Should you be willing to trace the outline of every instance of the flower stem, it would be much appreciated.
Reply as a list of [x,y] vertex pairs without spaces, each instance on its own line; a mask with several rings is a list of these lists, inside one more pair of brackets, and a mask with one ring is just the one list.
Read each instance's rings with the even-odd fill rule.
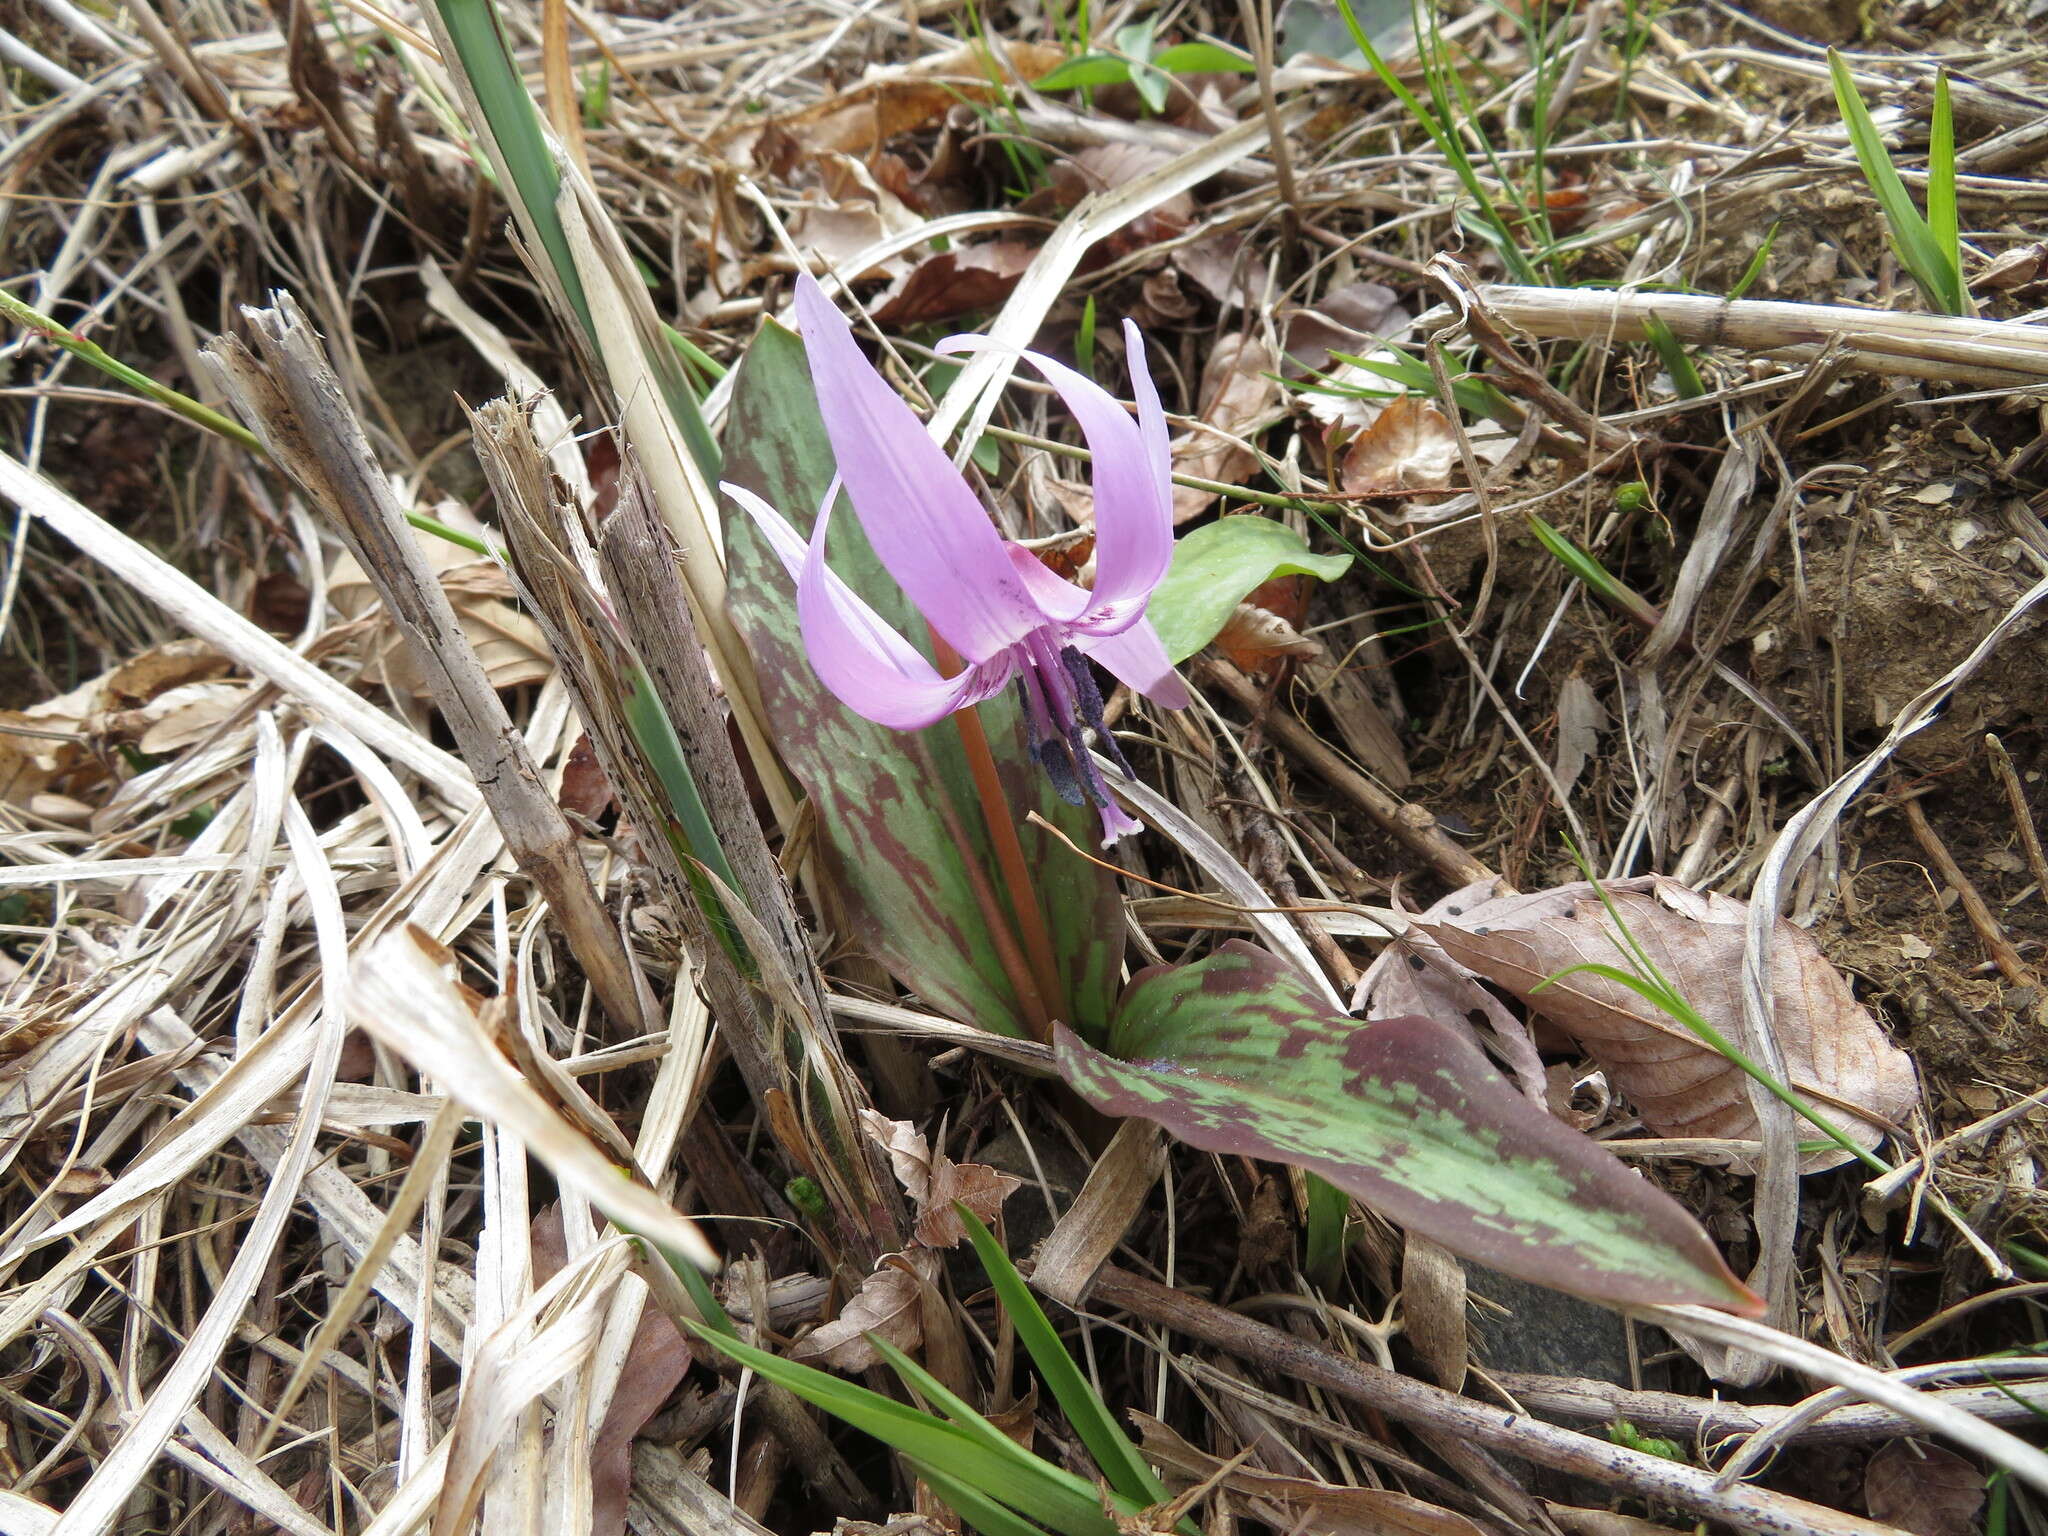
[[[1044,1007],[1051,1013],[1041,1022],[1045,1039],[1050,1037],[1050,1015],[1060,1011],[1064,998],[1050,935],[999,774],[977,709],[970,707],[952,715],[979,799],[988,836],[1007,891],[1018,934]],[[934,631],[931,637],[941,672],[957,672],[962,662]]]

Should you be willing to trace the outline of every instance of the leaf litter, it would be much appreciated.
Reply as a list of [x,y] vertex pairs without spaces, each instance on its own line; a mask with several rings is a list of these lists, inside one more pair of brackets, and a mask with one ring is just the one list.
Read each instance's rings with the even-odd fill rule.
[[[1904,9],[1857,47],[1861,86],[1918,190],[1937,65],[1946,61],[1961,112],[1965,264],[1987,324],[1936,378],[1919,301],[1846,157],[1812,52],[1854,31],[1834,10],[1442,12],[1418,43],[1360,8],[1383,53],[1425,81],[1433,48],[1509,88],[1457,97],[1547,287],[1482,288],[1466,333],[1427,264],[1444,248],[1486,283],[1509,278],[1443,148],[1393,109],[1329,7],[1289,0],[1272,73],[1286,154],[1261,147],[1132,212],[1116,204],[1077,258],[1060,224],[1266,113],[1256,75],[1177,78],[1163,117],[1126,86],[1044,97],[1028,86],[1071,54],[1042,18],[507,8],[528,75],[619,240],[611,255],[714,364],[737,362],[793,253],[836,265],[914,363],[931,328],[974,329],[998,307],[1037,345],[1073,360],[1126,313],[1144,317],[1178,450],[1187,530],[1251,509],[1368,560],[1237,607],[1189,666],[1203,708],[1177,717],[1107,701],[1142,776],[1171,790],[1139,870],[1204,898],[1126,907],[1144,959],[1212,954],[1222,931],[1251,932],[1342,985],[1370,1021],[1418,1013],[1471,1035],[1531,1108],[1554,1102],[1700,1218],[1739,1272],[1758,1259],[1762,1188],[1746,1172],[1764,1131],[1746,1078],[1639,997],[1569,965],[1622,962],[1561,846],[1569,809],[1628,927],[1679,991],[1732,1040],[1750,1029],[1740,993],[1749,882],[1827,774],[1877,748],[1881,771],[1787,874],[1764,1014],[1792,1088],[1901,1170],[1865,1203],[1863,1172],[1807,1151],[1786,1256],[1797,1281],[1776,1321],[1838,1357],[1900,1363],[1927,1402],[2024,1423],[2043,1403],[2043,1376],[2009,1350],[2047,1242],[2034,1190],[2044,1115],[2039,871],[2041,436],[2013,370],[2040,308],[2032,120],[2048,105],[2022,19]],[[651,1339],[668,1326],[596,1210],[630,1207],[682,1245],[709,1233],[762,1304],[727,1294],[760,1341],[856,1368],[865,1328],[923,1352],[1025,1443],[1062,1445],[1054,1404],[1014,1373],[1005,1319],[944,1256],[953,1196],[999,1220],[1022,1256],[1053,1218],[1103,1260],[1105,1295],[1129,1264],[1165,1276],[1190,1307],[1285,1308],[1307,1357],[1191,1345],[1207,1315],[1133,1317],[1084,1300],[1076,1333],[1113,1406],[1147,1405],[1147,1452],[1222,1528],[1611,1531],[1690,1518],[1830,1533],[2038,1521],[2037,1495],[1986,1444],[1915,1438],[1894,1408],[1779,1415],[1776,1392],[1634,1352],[1590,1326],[1547,1355],[1527,1307],[1484,1333],[1466,1391],[1512,1395],[1535,1455],[1563,1426],[1575,1472],[1606,1486],[1527,1490],[1431,1428],[1436,1398],[1370,1406],[1310,1391],[1308,1370],[1381,1328],[1386,1357],[1419,1388],[1456,1379],[1442,1343],[1398,1337],[1404,1237],[1358,1207],[1345,1264],[1311,1286],[1299,1181],[1190,1148],[1113,1202],[1105,1143],[1024,1040],[985,1052],[936,990],[899,993],[817,879],[821,845],[800,812],[779,844],[852,1048],[853,1080],[884,1112],[870,1234],[810,1213],[777,1148],[828,1149],[826,1069],[758,1100],[723,1072],[729,1003],[693,987],[657,863],[659,836],[603,771],[563,685],[570,666],[499,565],[423,542],[629,943],[645,1009],[593,1007],[573,939],[479,808],[478,773],[448,751],[398,633],[291,488],[241,452],[101,389],[69,352],[10,332],[9,495],[44,526],[18,539],[4,592],[0,1250],[8,1528],[816,1530],[937,1506],[857,1435],[790,1417]],[[506,516],[483,497],[457,396],[528,364],[565,407],[555,435],[608,424],[420,50],[418,14],[46,8],[10,35],[8,287],[161,381],[191,388],[192,353],[238,306],[294,289],[410,509]],[[1653,661],[1603,602],[1604,579],[1668,601],[1735,431],[1762,447],[1755,492],[1719,509],[1688,620]],[[1483,483],[1465,488],[1448,402],[1331,354],[1392,362],[1448,335],[1446,361],[1512,390],[1524,433],[1460,412]],[[1783,1435],[1766,1472],[1730,1490],[1613,1455],[1604,1428],[1629,1419],[1712,1465],[1719,1414]],[[1760,326],[1741,301],[1687,331],[1669,284],[1845,314],[1852,348]],[[1937,721],[1886,745],[1902,708],[2004,620],[2017,618]],[[1664,358],[1626,328],[1630,289],[1656,295],[1707,393],[1684,399]],[[495,361],[453,346],[418,274],[423,260],[499,335]],[[998,516],[1021,507],[1011,442],[988,475]],[[1256,710],[1210,681],[1216,657],[1256,674]],[[1592,566],[1565,570],[1529,524],[1563,528]]]

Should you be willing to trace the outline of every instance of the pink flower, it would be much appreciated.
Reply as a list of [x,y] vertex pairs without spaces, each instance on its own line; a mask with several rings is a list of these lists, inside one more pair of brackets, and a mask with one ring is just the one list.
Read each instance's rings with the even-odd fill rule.
[[[1123,323],[1137,411],[1135,422],[1115,398],[1076,371],[1034,352],[1022,355],[1054,388],[1078,421],[1093,456],[1096,579],[1092,592],[1063,579],[1023,547],[1000,537],[976,495],[908,406],[863,356],[847,323],[808,275],[798,279],[796,306],[818,402],[839,472],[807,544],[783,516],[743,486],[721,487],[750,514],[796,581],[798,612],[806,650],[821,681],[849,709],[891,729],[920,729],[1016,684],[1030,723],[1033,753],[1068,802],[1099,807],[1107,845],[1140,827],[1112,799],[1090,755],[1088,738],[1120,764],[1089,660],[1162,706],[1183,708],[1189,699],[1144,611],[1172,559],[1172,505],[1167,427],[1135,324]],[[839,485],[843,484],[878,559],[966,666],[947,678],[825,565],[826,533]],[[944,341],[941,351],[971,351],[987,341],[970,335]]]

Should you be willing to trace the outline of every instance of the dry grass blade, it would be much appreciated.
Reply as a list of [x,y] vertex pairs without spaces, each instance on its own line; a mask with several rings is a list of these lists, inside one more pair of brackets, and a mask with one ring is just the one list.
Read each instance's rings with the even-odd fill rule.
[[452,972],[453,955],[415,927],[385,935],[356,970],[352,1020],[447,1088],[450,1093],[516,1136],[564,1182],[634,1233],[704,1268],[716,1268],[719,1258],[694,1225],[619,1168],[524,1079],[499,1050]]

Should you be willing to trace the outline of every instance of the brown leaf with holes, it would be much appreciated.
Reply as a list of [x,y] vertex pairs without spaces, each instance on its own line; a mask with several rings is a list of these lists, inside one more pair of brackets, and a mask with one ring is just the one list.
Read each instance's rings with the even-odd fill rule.
[[[1276,363],[1268,344],[1254,335],[1232,335],[1217,342],[1204,365],[1198,417],[1210,430],[1196,429],[1176,437],[1172,445],[1173,470],[1177,474],[1234,484],[1243,482],[1258,466],[1256,456],[1225,437],[1253,438],[1278,412],[1282,388],[1271,376]],[[1218,499],[1215,492],[1178,486],[1174,487],[1174,523],[1181,524],[1209,508]]]
[[877,325],[897,329],[948,319],[966,313],[994,308],[1007,299],[1035,256],[1037,247],[1018,240],[998,240],[958,247],[925,258],[882,293],[871,313]]
[[923,1339],[922,1291],[937,1280],[937,1257],[930,1249],[913,1249],[885,1256],[841,1309],[838,1317],[816,1328],[793,1347],[789,1358],[831,1369],[857,1373],[882,1361],[867,1335],[877,1336],[906,1351],[915,1351]]
[[1945,1448],[1900,1438],[1889,1442],[1877,1451],[1866,1468],[1864,1492],[1869,1516],[1918,1536],[1974,1536],[1985,1499],[1984,1472],[1964,1457]]
[[1434,404],[1413,396],[1402,396],[1389,403],[1372,424],[1347,447],[1340,471],[1340,485],[1349,493],[1381,494],[1409,490],[1435,490],[1447,488],[1460,458],[1453,425]]
[[[1565,1030],[1599,1063],[1657,1136],[1753,1139],[1758,1133],[1745,1074],[1681,1023],[1619,983],[1583,971],[1540,986],[1559,972],[1588,962],[1627,970],[1622,942],[1591,884],[1577,883],[1547,891],[1493,900],[1412,930],[1438,943],[1451,959],[1510,993]],[[1781,919],[1774,925],[1769,983],[1773,1028],[1794,1088],[1859,1144],[1871,1147],[1916,1104],[1919,1083],[1911,1058],[1894,1046],[1805,930]],[[1716,894],[1701,894],[1662,876],[1649,876],[1605,885],[1623,926],[1681,996],[1722,1035],[1738,1042],[1744,1036],[1741,981],[1747,904]],[[1810,1153],[1801,1163],[1807,1173],[1839,1165],[1846,1152]]]

